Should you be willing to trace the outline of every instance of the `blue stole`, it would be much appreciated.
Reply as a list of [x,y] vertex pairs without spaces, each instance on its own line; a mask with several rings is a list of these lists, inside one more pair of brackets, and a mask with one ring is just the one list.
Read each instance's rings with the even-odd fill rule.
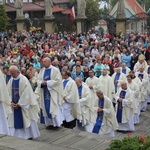
[[[98,112],[97,115],[96,123],[95,123],[92,133],[94,133],[98,134],[102,124],[103,120],[103,112]],[[98,104],[99,108],[103,108],[104,106],[104,99],[102,99],[98,101]]]
[[[117,114],[115,115],[117,115],[117,119],[118,123],[122,123],[122,113],[123,107],[122,106],[122,102],[118,102]],[[119,97],[123,99],[125,98],[126,93],[127,92],[123,90],[120,92],[120,96]]]
[[8,83],[11,77],[11,75],[6,75],[6,85]]
[[[46,85],[43,89],[44,101],[45,108],[47,115],[47,117],[51,119],[52,117],[50,113],[49,114],[50,110],[50,100],[51,96],[49,91]],[[45,69],[43,80],[46,81],[50,80],[51,78],[51,69]],[[41,109],[41,113],[40,122],[44,124],[45,123],[43,113]]]
[[[78,91],[79,99],[83,98],[82,97],[82,87],[83,89],[82,84],[79,88],[78,86]],[[77,125],[78,127],[82,127],[82,121],[81,123],[78,119],[77,121]]]
[[63,81],[63,88],[65,88],[69,80],[68,81],[67,79]]
[[138,77],[142,78],[143,80],[144,74],[140,73],[139,75],[138,73]]
[[122,68],[122,73],[126,74],[126,68],[124,68],[123,70]]
[[[18,109],[14,109],[14,128],[17,129],[22,129],[23,127],[23,121],[22,110],[20,106]],[[16,80],[13,79],[12,84],[12,102],[16,104],[18,103],[20,98],[19,93],[19,83],[20,79]]]
[[79,99],[83,98],[82,97],[82,87],[83,89],[82,84],[79,88],[78,86],[78,91]]
[[148,74],[150,74],[150,65],[148,68]]
[[115,92],[117,92],[117,88],[118,84],[117,85],[116,80],[119,80],[120,76],[120,73],[116,73],[116,75],[114,81],[115,88]]

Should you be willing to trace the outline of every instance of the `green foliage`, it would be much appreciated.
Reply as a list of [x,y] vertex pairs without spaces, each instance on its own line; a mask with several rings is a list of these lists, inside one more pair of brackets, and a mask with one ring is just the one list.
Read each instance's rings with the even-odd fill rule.
[[108,149],[106,150],[150,150],[150,136],[146,137],[140,136],[136,137],[126,137],[122,140],[113,140]]
[[0,4],[0,32],[2,32],[6,31],[6,28],[8,24],[8,22],[10,18],[8,18],[7,13],[6,13],[4,5]]
[[113,8],[116,4],[118,1],[119,0],[110,0],[111,7]]
[[100,11],[99,7],[98,0],[86,0],[87,4],[86,11],[87,20],[88,24],[87,23],[88,27],[92,27],[96,25],[97,25],[98,22],[100,17]]
[[[86,12],[87,22],[86,26],[88,26],[88,28],[95,26],[99,20],[100,16],[100,11],[98,2],[100,1],[98,0],[86,0]],[[70,0],[70,7],[73,6],[75,7],[75,10],[77,16],[77,1],[75,0]]]

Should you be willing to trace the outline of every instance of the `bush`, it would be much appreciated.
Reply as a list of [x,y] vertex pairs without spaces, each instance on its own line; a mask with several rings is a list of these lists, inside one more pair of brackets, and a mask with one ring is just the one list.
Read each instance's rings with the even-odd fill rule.
[[106,150],[150,150],[150,136],[146,137],[140,136],[134,137],[130,137],[130,134],[127,138],[126,136],[123,140],[113,140],[110,145],[108,149]]

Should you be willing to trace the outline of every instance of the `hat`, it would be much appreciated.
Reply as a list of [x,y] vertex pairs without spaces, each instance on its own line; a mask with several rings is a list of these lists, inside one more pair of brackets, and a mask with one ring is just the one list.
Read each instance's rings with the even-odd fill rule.
[[140,54],[138,58],[138,60],[145,60],[145,56],[142,54]]

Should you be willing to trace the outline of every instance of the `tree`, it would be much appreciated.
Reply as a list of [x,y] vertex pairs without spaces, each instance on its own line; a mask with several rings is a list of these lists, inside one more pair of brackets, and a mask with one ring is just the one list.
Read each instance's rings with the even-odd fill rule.
[[6,31],[6,28],[8,24],[9,18],[7,15],[7,13],[6,13],[4,5],[0,4],[0,32],[2,32]]
[[[86,22],[86,26],[88,26],[88,28],[92,27],[96,25],[100,17],[100,12],[101,12],[99,8],[99,0],[86,0],[86,16],[87,18]],[[76,0],[70,0],[70,7],[75,6],[75,12],[77,12],[77,4]],[[76,14],[77,16],[77,13]]]

